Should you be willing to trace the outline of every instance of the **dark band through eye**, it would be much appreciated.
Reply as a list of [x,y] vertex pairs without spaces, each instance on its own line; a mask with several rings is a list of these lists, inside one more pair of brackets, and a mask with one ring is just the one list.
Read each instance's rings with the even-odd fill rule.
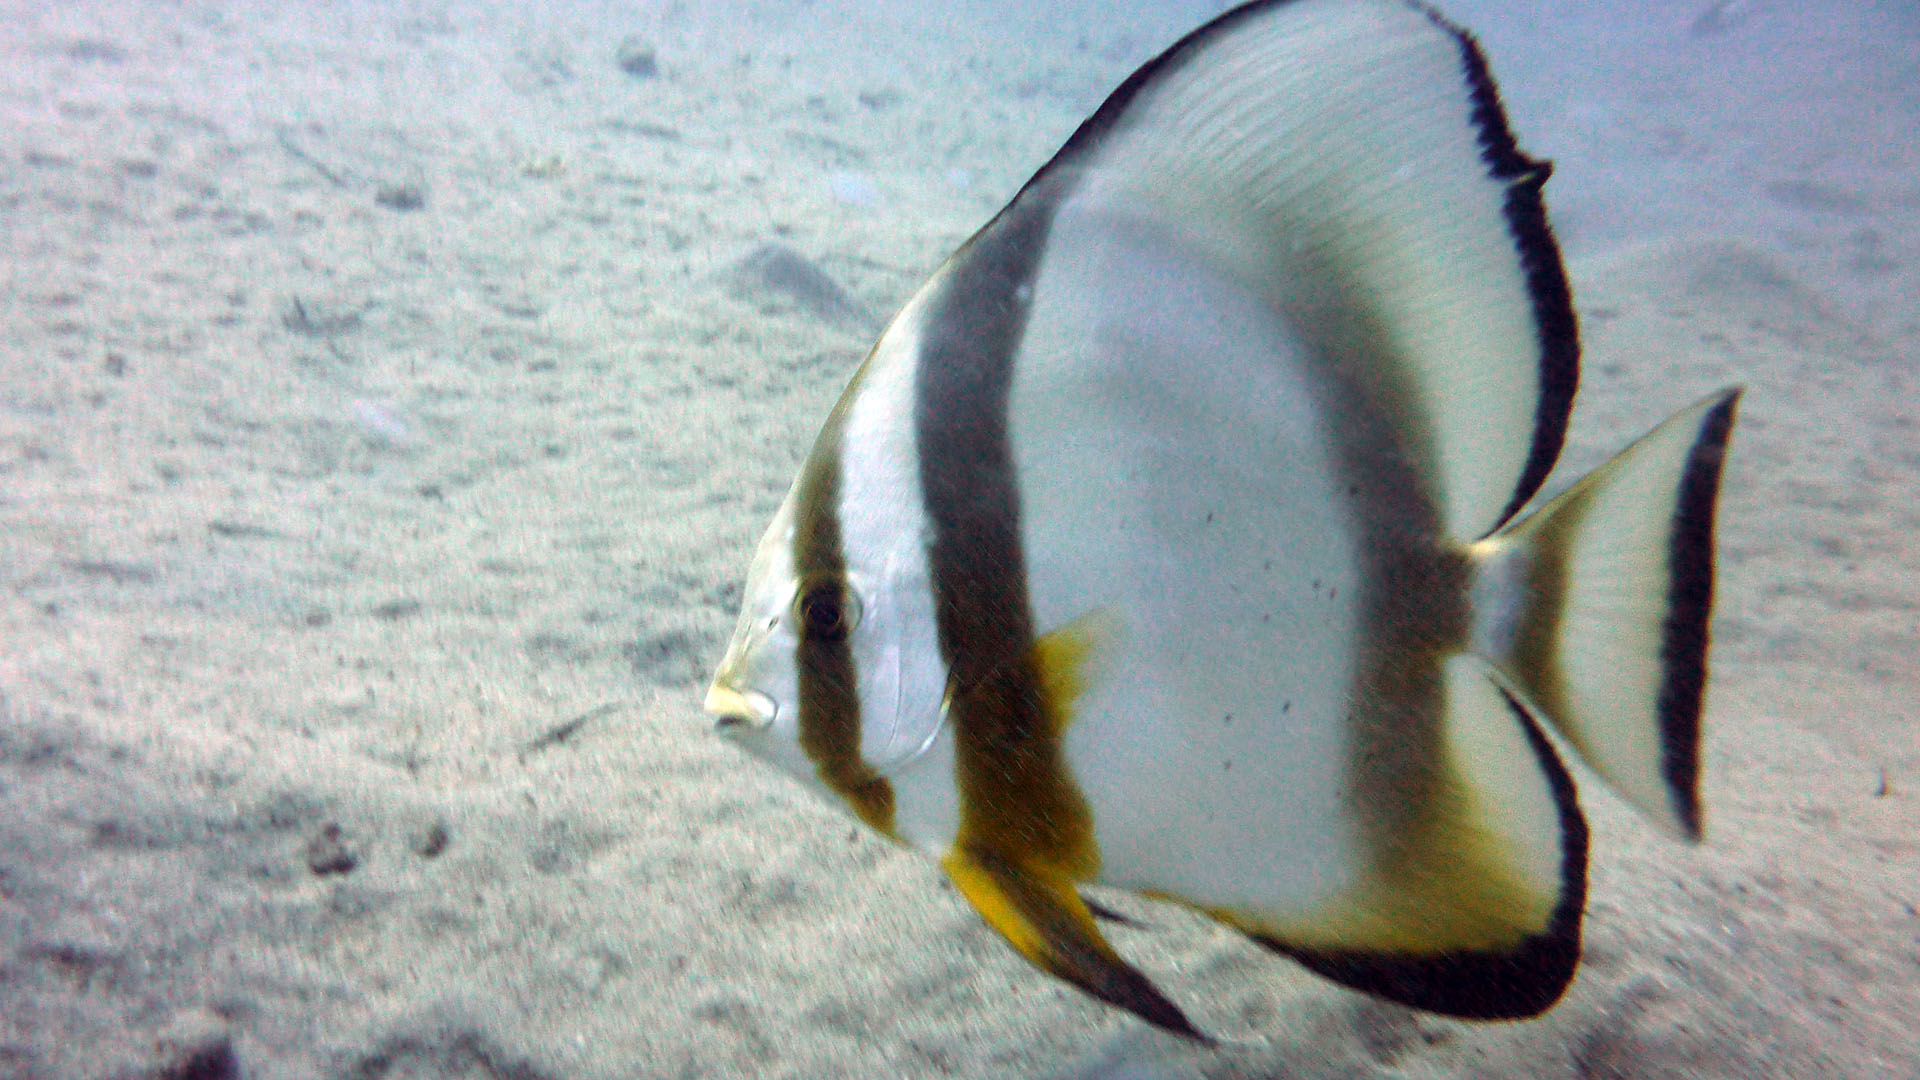
[[808,640],[825,641],[838,641],[844,639],[851,627],[853,614],[840,586],[836,582],[813,586],[800,600],[799,609],[804,635]]

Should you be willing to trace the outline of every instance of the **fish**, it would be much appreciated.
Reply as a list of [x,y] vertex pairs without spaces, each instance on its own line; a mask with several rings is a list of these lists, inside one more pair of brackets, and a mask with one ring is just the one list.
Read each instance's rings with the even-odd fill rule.
[[1714,588],[1716,502],[1741,388],[1724,388],[1686,407],[1557,495],[1541,495],[1564,443],[1579,378],[1579,324],[1542,192],[1552,167],[1519,148],[1478,40],[1431,8],[1404,0],[1253,0],[1194,30],[1127,78],[997,214],[940,266],[886,327],[838,400],[751,560],[737,624],[704,701],[719,734],[893,839],[936,858],[961,896],[1032,965],[1156,1027],[1206,1043],[1213,1039],[1105,939],[1095,886],[1187,906],[1346,988],[1436,1014],[1477,1020],[1526,1019],[1554,1006],[1576,975],[1585,907],[1589,837],[1569,758],[1674,839],[1701,838],[1700,750]]

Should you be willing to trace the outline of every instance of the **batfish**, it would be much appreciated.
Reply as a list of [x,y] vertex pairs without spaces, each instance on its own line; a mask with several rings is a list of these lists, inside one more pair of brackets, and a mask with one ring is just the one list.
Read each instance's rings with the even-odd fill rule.
[[1127,78],[999,212],[940,267],[884,330],[833,411],[752,561],[738,625],[705,701],[721,734],[842,804],[874,830],[933,855],[984,920],[1036,966],[1161,1028],[1204,1040],[1182,1011],[1106,941],[1080,888],[1096,883],[1192,906],[1344,986],[1446,1016],[1489,1019],[1538,1015],[1564,994],[1579,956],[1589,843],[1569,756],[1672,836],[1700,837],[1699,740],[1713,590],[1715,505],[1739,389],[1701,399],[1529,514],[1561,448],[1578,381],[1578,331],[1567,278],[1541,195],[1551,167],[1518,148],[1477,41],[1429,8],[1400,0],[1254,0],[1195,30]]

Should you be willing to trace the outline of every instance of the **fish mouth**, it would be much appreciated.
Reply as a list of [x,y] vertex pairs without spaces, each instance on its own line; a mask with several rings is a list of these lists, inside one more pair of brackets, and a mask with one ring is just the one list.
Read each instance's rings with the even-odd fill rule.
[[728,736],[751,733],[766,729],[772,724],[778,712],[778,706],[769,695],[755,691],[740,691],[717,682],[709,688],[703,703],[704,709],[715,717],[714,726],[717,733]]

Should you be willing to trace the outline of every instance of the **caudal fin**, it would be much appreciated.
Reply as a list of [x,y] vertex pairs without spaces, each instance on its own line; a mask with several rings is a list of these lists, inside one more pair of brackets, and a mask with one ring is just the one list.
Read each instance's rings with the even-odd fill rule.
[[1615,791],[1663,827],[1688,839],[1699,839],[1702,825],[1698,791],[1700,725],[1714,584],[1714,522],[1722,465],[1740,390],[1723,390],[1676,415],[1536,513],[1475,546],[1478,561],[1476,644]]

